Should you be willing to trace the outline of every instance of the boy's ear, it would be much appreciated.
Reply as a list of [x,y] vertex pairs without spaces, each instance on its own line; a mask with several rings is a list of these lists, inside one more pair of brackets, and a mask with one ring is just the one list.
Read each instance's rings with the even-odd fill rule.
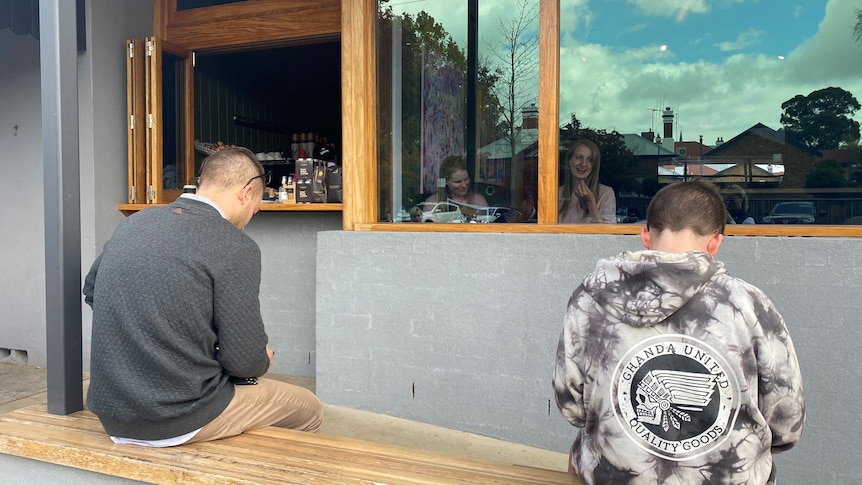
[[707,243],[707,253],[712,256],[715,256],[723,240],[724,236],[725,235],[716,233],[709,236]]
[[645,249],[650,250],[652,245],[652,234],[646,226],[641,226],[641,240],[643,245]]

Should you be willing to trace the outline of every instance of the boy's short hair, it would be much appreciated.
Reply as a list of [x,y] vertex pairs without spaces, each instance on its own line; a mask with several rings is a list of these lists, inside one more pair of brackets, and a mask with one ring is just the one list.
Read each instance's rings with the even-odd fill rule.
[[659,231],[666,229],[676,232],[686,229],[690,229],[701,236],[707,236],[713,234],[723,234],[727,216],[723,198],[715,185],[704,180],[695,179],[690,181],[672,183],[658,191],[649,204],[646,215],[646,225],[648,229],[655,229]]

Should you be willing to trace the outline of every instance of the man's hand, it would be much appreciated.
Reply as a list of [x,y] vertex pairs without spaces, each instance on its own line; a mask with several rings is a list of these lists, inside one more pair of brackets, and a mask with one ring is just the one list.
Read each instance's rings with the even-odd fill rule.
[[273,364],[274,350],[268,347],[266,349],[269,359],[269,365],[272,366]]

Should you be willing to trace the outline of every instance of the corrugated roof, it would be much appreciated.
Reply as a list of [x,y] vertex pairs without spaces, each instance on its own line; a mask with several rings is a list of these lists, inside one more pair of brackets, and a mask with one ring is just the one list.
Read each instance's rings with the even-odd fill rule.
[[642,157],[645,156],[651,156],[672,157],[676,155],[674,152],[670,151],[663,147],[652,142],[638,134],[623,134],[624,142],[627,148],[636,156]]

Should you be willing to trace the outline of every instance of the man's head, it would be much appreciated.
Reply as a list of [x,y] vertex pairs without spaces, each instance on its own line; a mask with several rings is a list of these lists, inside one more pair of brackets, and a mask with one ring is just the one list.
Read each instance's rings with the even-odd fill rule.
[[648,207],[646,215],[647,223],[642,232],[642,237],[645,247],[669,252],[682,252],[692,250],[704,251],[714,255],[717,251],[723,237],[726,219],[726,211],[723,199],[718,189],[714,184],[701,180],[674,183],[662,188],[653,198]]
[[244,228],[259,209],[268,176],[261,164],[250,150],[240,147],[231,147],[216,152],[205,159],[201,166],[198,194],[211,200],[224,212],[227,219],[240,229]]

